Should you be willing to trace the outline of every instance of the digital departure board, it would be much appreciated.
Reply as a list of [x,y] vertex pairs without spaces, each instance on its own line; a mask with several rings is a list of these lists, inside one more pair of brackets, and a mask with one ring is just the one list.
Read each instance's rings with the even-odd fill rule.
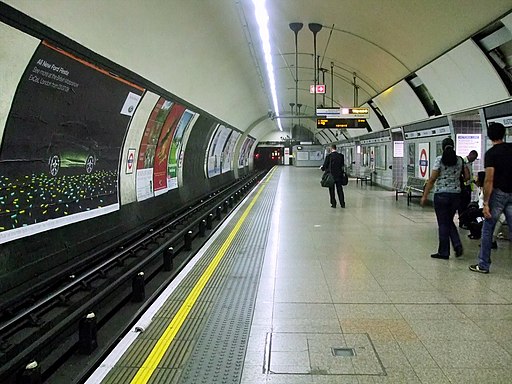
[[317,118],[317,129],[328,128],[339,128],[337,129],[346,128],[368,128],[369,126],[366,119],[355,119],[333,118]]

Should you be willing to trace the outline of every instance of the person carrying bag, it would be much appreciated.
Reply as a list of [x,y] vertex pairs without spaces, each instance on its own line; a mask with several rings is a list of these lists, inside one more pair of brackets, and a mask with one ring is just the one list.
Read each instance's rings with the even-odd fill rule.
[[322,177],[321,182],[321,186],[324,187],[330,188],[334,186],[335,185],[335,181],[331,173],[329,172],[325,172]]
[[[345,202],[343,188],[348,182],[348,178],[344,171],[344,156],[336,151],[336,145],[332,144],[330,147],[330,153],[327,155],[321,168],[325,172],[322,178],[321,185],[329,188],[330,202],[332,208],[336,208],[337,203],[335,195],[335,187],[337,192],[339,201],[341,207],[345,209]],[[327,179],[331,177],[335,181],[330,186],[328,181],[323,181],[324,177]]]

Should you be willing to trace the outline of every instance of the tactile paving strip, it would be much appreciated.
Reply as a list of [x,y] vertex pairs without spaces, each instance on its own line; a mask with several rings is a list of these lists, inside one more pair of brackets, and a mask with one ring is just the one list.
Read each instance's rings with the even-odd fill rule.
[[270,224],[271,211],[277,185],[277,178],[273,178],[260,198],[251,219],[247,221],[239,238],[240,242],[230,248],[230,255],[233,259],[232,267],[224,278],[224,286],[193,352],[192,356],[184,370],[181,383],[191,384],[214,383],[240,383],[243,365],[248,341],[265,250]]
[[[147,383],[239,383],[249,335],[264,254],[271,211],[278,184],[278,177],[271,177],[220,263],[199,297],[184,323]],[[205,254],[153,319],[152,323],[144,333],[139,336],[130,349],[113,368],[103,382],[115,384],[122,382],[129,383],[183,303],[189,293],[227,239],[246,207],[242,207]]]

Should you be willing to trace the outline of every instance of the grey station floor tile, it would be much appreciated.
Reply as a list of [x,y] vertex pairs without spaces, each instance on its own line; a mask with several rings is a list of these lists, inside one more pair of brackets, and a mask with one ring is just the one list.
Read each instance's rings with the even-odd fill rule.
[[[328,191],[317,184],[320,174],[317,168],[280,167],[279,172],[279,188],[273,214],[280,218],[268,229],[276,234],[275,248],[264,262],[257,303],[242,382],[247,384],[266,383],[349,383],[435,384],[454,383],[512,383],[512,248],[509,242],[501,241],[499,251],[493,251],[493,266],[489,275],[477,275],[468,270],[468,265],[474,263],[479,250],[478,241],[467,239],[467,231],[459,230],[465,251],[463,257],[436,261],[429,256],[437,250],[437,223],[432,206],[420,207],[415,200],[409,207],[403,197],[396,201],[394,193],[377,187],[356,185],[353,180],[345,187],[346,209],[332,209],[329,204]],[[358,362],[351,358],[333,356],[328,350],[331,343],[343,347],[357,343],[357,337],[364,337],[369,344],[359,344],[360,351],[372,350],[378,363],[362,355]],[[263,373],[265,361],[270,364],[270,372]],[[268,334],[272,334],[272,346],[268,345]]]

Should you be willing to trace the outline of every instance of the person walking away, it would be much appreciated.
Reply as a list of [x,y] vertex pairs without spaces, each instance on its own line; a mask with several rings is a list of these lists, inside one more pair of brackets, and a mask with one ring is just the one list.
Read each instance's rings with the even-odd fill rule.
[[329,171],[332,175],[335,181],[335,185],[329,188],[330,199],[331,207],[335,209],[337,204],[335,196],[335,189],[336,189],[339,201],[341,208],[345,208],[345,204],[344,193],[342,184],[342,180],[344,169],[344,155],[336,151],[336,145],[332,144],[329,148],[331,152],[327,155],[321,168],[322,171]]
[[478,157],[478,152],[475,150],[471,150],[467,156],[463,159],[466,166],[469,172],[469,179],[466,181],[461,180],[461,194],[460,205],[458,209],[459,221],[459,227],[464,229],[468,229],[466,225],[466,228],[460,221],[461,215],[465,212],[469,205],[471,201],[474,180],[473,179],[472,164]]
[[469,269],[474,272],[485,273],[489,273],[491,261],[490,257],[493,237],[493,232],[501,214],[504,213],[509,224],[512,220],[512,144],[503,142],[505,134],[505,127],[499,123],[490,123],[487,130],[487,135],[493,145],[485,154],[484,160],[485,174],[484,189],[483,214],[485,218],[482,229],[481,245],[478,257],[478,264],[470,265]]
[[442,141],[443,154],[435,159],[431,175],[425,186],[423,195],[420,201],[421,206],[425,205],[430,192],[435,184],[434,197],[434,208],[438,224],[438,233],[439,241],[437,253],[431,255],[432,258],[445,259],[449,259],[450,253],[450,240],[454,248],[456,257],[460,257],[463,253],[463,248],[457,228],[453,221],[456,212],[460,204],[460,197],[461,187],[460,178],[461,172],[464,172],[465,181],[469,176],[467,167],[465,167],[463,159],[457,156],[455,152],[453,141],[449,136]]

